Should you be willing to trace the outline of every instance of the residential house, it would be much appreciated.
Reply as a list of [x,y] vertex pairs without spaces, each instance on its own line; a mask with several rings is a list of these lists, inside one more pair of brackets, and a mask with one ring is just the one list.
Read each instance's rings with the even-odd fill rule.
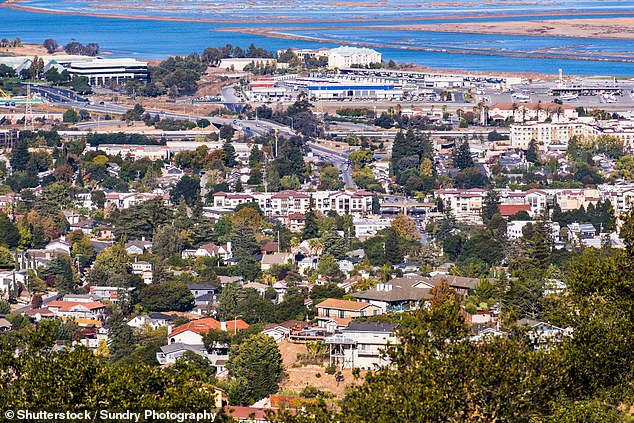
[[390,345],[398,343],[398,339],[395,334],[396,324],[392,323],[362,322],[355,322],[353,321],[339,333],[334,334],[326,337],[325,341],[330,347],[330,364],[337,366],[341,369],[350,368],[348,369],[358,368],[365,370],[371,370],[377,367],[388,365],[390,361],[382,352]]
[[295,213],[290,213],[287,217],[287,226],[291,232],[299,232],[303,231],[305,224],[305,214],[297,212]]
[[91,286],[89,291],[92,296],[100,300],[107,300],[113,303],[117,303],[121,301],[121,299],[128,299],[135,288],[133,287],[128,288],[105,286]]
[[203,345],[203,336],[213,329],[231,332],[235,332],[246,329],[250,326],[242,320],[232,320],[225,322],[220,322],[212,318],[201,318],[203,319],[194,320],[180,326],[174,328],[168,335],[168,344],[181,343],[191,345]]
[[528,319],[522,319],[517,322],[518,326],[528,327],[528,335],[534,349],[549,349],[554,344],[561,342],[564,337],[571,337],[573,333],[573,329],[569,327],[564,329],[542,321],[535,321]]
[[384,218],[353,218],[353,224],[355,232],[355,237],[361,240],[364,240],[371,237],[374,237],[378,232],[391,226],[392,219]]
[[301,329],[305,323],[300,321],[295,320],[291,320],[286,322],[280,323],[273,323],[265,325],[265,326],[261,333],[267,335],[271,337],[278,343],[282,341],[283,339],[287,339],[293,329]]
[[270,269],[273,265],[283,265],[289,263],[289,261],[292,265],[295,261],[295,257],[292,253],[288,252],[282,252],[278,253],[275,253],[262,256],[261,265],[262,271],[266,271]]
[[192,257],[217,257],[224,261],[231,259],[233,257],[232,252],[232,246],[231,242],[228,242],[224,245],[217,245],[213,243],[209,243],[201,245],[198,249],[194,250],[185,250],[181,253],[183,258]]
[[140,275],[142,279],[145,284],[151,284],[153,281],[153,266],[151,263],[144,261],[136,261],[131,263],[132,274]]
[[12,292],[17,294],[18,290],[20,286],[26,286],[27,271],[25,270],[15,271],[0,271],[0,297],[7,295]]
[[330,332],[334,332],[336,329],[346,327],[351,322],[353,318],[359,317],[372,316],[382,314],[382,309],[375,305],[369,303],[336,299],[329,298],[316,305],[318,325]]
[[371,304],[380,308],[383,313],[390,312],[398,312],[417,309],[432,297],[430,292],[434,285],[429,279],[419,276],[408,275],[403,277],[395,278],[383,283],[378,283],[375,288],[349,294],[360,301]]
[[137,329],[142,327],[145,325],[149,325],[152,329],[156,329],[160,327],[167,327],[173,324],[177,317],[174,315],[170,315],[162,313],[155,312],[148,315],[137,316],[126,323],[130,326]]
[[501,337],[506,335],[505,332],[499,330],[495,328],[481,324],[477,324],[472,326],[471,331],[472,329],[472,334],[469,339],[474,342],[481,342],[492,337]]
[[106,316],[106,306],[98,301],[93,301],[92,299],[80,300],[74,299],[67,296],[63,300],[53,301],[46,306],[57,317],[64,319],[72,319],[80,326],[101,326]]
[[48,318],[56,318],[56,316],[53,312],[46,308],[37,308],[35,309],[31,309],[24,312],[24,315],[28,317],[32,321],[38,322],[43,319]]
[[[156,353],[156,358],[160,365],[169,365],[173,364],[187,352],[191,352],[198,355],[203,358],[207,359],[216,369],[216,377],[221,378],[226,377],[227,370],[226,372],[225,364],[228,359],[228,349],[226,348],[215,350],[210,352],[202,345],[191,345],[180,343],[173,343],[161,347],[159,352]],[[217,391],[216,392],[217,397],[221,404],[221,393]]]
[[152,246],[152,242],[147,240],[143,239],[139,240],[135,240],[129,241],[124,244],[124,248],[129,255],[141,255],[150,250]]
[[188,287],[192,293],[195,299],[195,305],[194,312],[201,315],[209,312],[210,308],[216,303],[218,290],[215,286],[208,284],[188,284]]
[[251,282],[246,284],[245,284],[241,287],[244,289],[253,289],[257,291],[260,296],[264,297],[265,294],[268,289],[272,287],[268,285],[257,282]]
[[62,253],[71,256],[72,245],[64,240],[58,239],[59,240],[54,240],[50,242],[45,246],[45,250],[50,252],[57,253]]

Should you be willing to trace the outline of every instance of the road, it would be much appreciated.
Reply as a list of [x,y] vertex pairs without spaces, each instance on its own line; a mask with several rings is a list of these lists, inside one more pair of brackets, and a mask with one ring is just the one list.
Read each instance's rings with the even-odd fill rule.
[[[58,294],[54,292],[53,293],[49,293],[47,297],[43,299],[42,304],[42,308],[43,308],[51,302],[57,299],[58,298]],[[20,314],[25,312],[31,309],[32,308],[30,304],[28,304],[18,308],[12,309],[12,313]]]
[[316,152],[321,156],[330,158],[338,169],[342,171],[342,177],[344,184],[347,189],[356,189],[357,187],[351,175],[351,169],[349,165],[349,152],[342,152],[330,149],[314,142],[308,142],[307,144],[315,154]]
[[83,104],[88,103],[88,99],[78,96],[74,91],[66,89],[34,84],[22,84],[25,86],[30,85],[32,93],[40,95],[45,100],[55,103],[68,103],[75,102]]

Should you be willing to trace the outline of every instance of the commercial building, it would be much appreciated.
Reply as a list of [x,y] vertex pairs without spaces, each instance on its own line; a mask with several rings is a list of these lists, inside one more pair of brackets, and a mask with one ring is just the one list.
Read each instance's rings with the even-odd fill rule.
[[341,68],[346,68],[354,66],[364,67],[373,64],[381,63],[382,55],[377,51],[367,48],[361,48],[345,46],[340,46],[340,47],[329,50],[327,54],[328,58],[328,68],[332,69]]
[[342,82],[332,83],[317,83],[311,84],[306,87],[311,99],[322,100],[362,99],[371,100],[382,100],[399,99],[403,97],[404,91],[392,84],[358,83],[351,81],[346,83]]
[[106,59],[97,57],[90,61],[72,61],[66,70],[72,75],[87,77],[89,85],[104,85],[109,82],[113,82],[117,84],[122,83],[130,79],[148,80],[148,71],[147,62],[142,62],[135,59],[120,58],[114,59]]

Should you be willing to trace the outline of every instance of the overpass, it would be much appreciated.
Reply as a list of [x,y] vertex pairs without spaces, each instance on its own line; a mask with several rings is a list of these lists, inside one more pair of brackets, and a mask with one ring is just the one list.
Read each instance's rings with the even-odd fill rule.
[[[507,128],[489,127],[484,127],[486,128],[477,129],[445,131],[421,131],[427,133],[434,137],[462,138],[466,136],[486,136],[495,129],[500,135],[509,135],[511,131]],[[352,135],[359,137],[386,139],[394,139],[398,131],[329,131],[325,134],[333,138],[343,138]]]

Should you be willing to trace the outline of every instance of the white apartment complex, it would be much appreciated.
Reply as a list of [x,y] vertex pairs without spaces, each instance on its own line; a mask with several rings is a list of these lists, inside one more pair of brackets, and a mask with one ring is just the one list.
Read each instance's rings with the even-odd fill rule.
[[538,122],[510,125],[510,139],[512,147],[526,149],[531,140],[535,139],[540,149],[547,151],[566,147],[571,137],[576,136],[580,138],[592,138],[604,135],[615,137],[622,141],[628,150],[634,150],[634,120],[619,120],[597,121],[593,119],[580,119],[567,122]]
[[249,193],[232,193],[218,192],[213,195],[213,207],[224,208],[234,208],[238,205],[243,203],[256,202],[267,216],[287,216],[293,213],[306,213],[310,207],[312,197],[313,209],[325,213],[333,211],[339,214],[344,214],[348,213],[357,216],[371,214],[373,193],[365,191],[319,191],[308,193],[287,190],[278,192],[268,193],[255,192]]
[[327,52],[328,60],[328,68],[335,69],[347,68],[358,65],[359,66],[365,66],[377,63],[381,63],[382,57],[381,53],[371,49],[346,46],[342,46],[332,49]]

